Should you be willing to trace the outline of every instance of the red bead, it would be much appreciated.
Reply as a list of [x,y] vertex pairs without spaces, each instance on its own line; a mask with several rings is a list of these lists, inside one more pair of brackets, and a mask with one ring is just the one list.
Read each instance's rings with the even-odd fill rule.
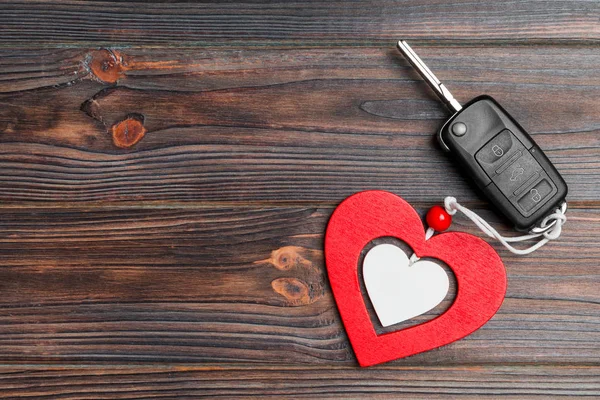
[[448,214],[444,208],[438,205],[434,205],[436,206],[431,207],[426,216],[426,221],[429,226],[436,231],[443,231],[449,228],[452,222],[452,217]]

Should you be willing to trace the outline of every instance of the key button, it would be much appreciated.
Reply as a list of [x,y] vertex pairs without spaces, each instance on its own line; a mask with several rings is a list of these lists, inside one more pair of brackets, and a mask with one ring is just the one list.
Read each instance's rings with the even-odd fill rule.
[[508,197],[512,196],[516,192],[518,192],[525,185],[530,186],[533,182],[533,176],[540,172],[540,166],[535,159],[531,156],[529,152],[522,153],[517,151],[516,154],[521,153],[521,156],[515,159],[513,156],[507,157],[507,161],[511,161],[508,166],[500,168],[502,172],[492,177],[492,181],[495,182],[499,189]]
[[464,135],[467,131],[467,125],[461,122],[457,122],[452,125],[452,133],[456,136],[460,137]]
[[552,193],[553,189],[548,180],[543,179],[533,187],[525,192],[525,193],[518,201],[519,206],[526,212],[528,212],[534,208],[539,204],[543,203],[548,199],[548,195]]
[[524,149],[523,145],[516,139],[510,131],[505,129],[498,134],[493,138],[478,151],[475,157],[484,170],[489,171],[488,173],[492,173],[501,164],[500,160],[507,156],[512,155],[515,150],[520,150]]

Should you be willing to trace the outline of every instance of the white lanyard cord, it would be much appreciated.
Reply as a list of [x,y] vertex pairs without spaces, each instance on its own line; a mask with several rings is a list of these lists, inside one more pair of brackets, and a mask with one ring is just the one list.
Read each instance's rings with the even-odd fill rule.
[[[557,239],[561,235],[562,226],[567,220],[563,210],[558,209],[553,213],[544,218],[540,225],[543,228],[555,221],[553,226],[541,233],[535,233],[514,237],[504,237],[493,228],[490,224],[477,214],[469,209],[459,204],[455,198],[449,196],[444,199],[444,206],[449,215],[454,215],[459,210],[468,218],[472,221],[488,236],[496,239],[511,252],[518,255],[524,255],[529,254],[543,246],[551,240]],[[542,238],[536,244],[524,249],[517,249],[508,243],[530,240],[536,238]]]

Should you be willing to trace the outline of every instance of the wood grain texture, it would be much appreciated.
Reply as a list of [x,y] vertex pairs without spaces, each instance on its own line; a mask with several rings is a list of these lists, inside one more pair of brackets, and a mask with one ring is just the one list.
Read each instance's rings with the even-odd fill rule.
[[[594,0],[458,1],[242,1],[0,1],[0,394],[4,398],[362,398],[506,398],[600,397],[600,299],[599,295],[600,157],[600,3]],[[529,130],[570,184],[568,221],[563,238],[528,257],[514,257],[494,244],[508,268],[508,297],[496,317],[480,331],[452,345],[374,369],[358,370],[333,302],[323,266],[322,238],[332,207],[357,190],[380,189],[396,192],[424,211],[450,193],[475,208],[507,234],[511,233],[434,142],[433,135],[448,113],[393,46],[399,38],[410,39],[416,50],[462,103],[483,92],[494,96]],[[477,234],[471,224],[457,218],[452,228]],[[408,322],[418,323],[438,316],[443,308]]]
[[[4,209],[0,218],[0,340],[0,359],[12,362],[114,362],[238,362],[351,366],[356,365],[327,284],[322,251],[323,236],[331,208],[209,208],[184,210],[164,208],[132,209]],[[495,244],[508,270],[508,295],[498,314],[479,331],[449,346],[394,362],[394,365],[429,365],[493,363],[600,363],[600,305],[598,261],[600,250],[598,235],[599,210],[571,210],[563,238],[529,257],[515,257]],[[477,234],[471,223],[457,217],[453,229]],[[499,219],[486,210],[477,210],[496,225]]]
[[0,35],[7,44],[33,41],[40,43],[91,43],[146,44],[182,43],[191,45],[236,42],[264,44],[264,40],[294,42],[299,46],[314,43],[367,43],[378,40],[393,40],[399,38],[438,40],[528,40],[597,41],[600,37],[598,18],[600,7],[594,0],[500,2],[488,0],[475,2],[465,0],[450,2],[434,1],[317,1],[273,2],[264,1],[242,2],[188,2],[180,3],[153,1],[141,4],[116,1],[90,2],[72,0],[59,2],[47,1],[17,1],[3,2],[0,8]]
[[[410,201],[434,202],[451,193],[463,201],[478,201],[476,193],[432,138],[447,114],[418,76],[392,47],[367,49],[198,50],[174,49],[160,53],[139,48],[116,50],[71,49],[33,53],[11,50],[4,53],[26,67],[18,74],[11,62],[0,68],[0,102],[7,105],[0,110],[0,166],[2,170],[0,200],[17,204],[24,201],[197,201],[250,203],[263,202],[327,202],[333,205],[354,192],[367,189],[394,190]],[[595,47],[424,47],[418,50],[462,102],[484,92],[492,95],[505,105],[532,134],[570,184],[569,201],[599,201],[600,106],[597,100],[600,83],[600,57]],[[565,59],[578,59],[578,64],[566,63]]]
[[14,398],[54,398],[67,399],[112,398],[126,399],[157,398],[165,399],[204,398],[249,399],[257,398],[382,399],[396,398],[427,399],[485,398],[494,399],[509,399],[570,398],[577,396],[592,398],[600,396],[600,384],[597,378],[600,368],[596,366],[564,367],[533,366],[429,367],[376,367],[360,370],[356,368],[245,366],[216,364],[201,367],[141,366],[108,366],[104,367],[86,366],[79,367],[41,366],[6,367],[0,370],[0,396]]

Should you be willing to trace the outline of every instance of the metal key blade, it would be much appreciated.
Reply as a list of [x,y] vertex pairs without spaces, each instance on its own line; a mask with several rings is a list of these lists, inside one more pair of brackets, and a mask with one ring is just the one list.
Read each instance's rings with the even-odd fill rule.
[[400,40],[397,45],[399,50],[407,59],[433,90],[444,104],[454,112],[459,112],[462,108],[459,102],[455,99],[450,92],[431,71],[420,58],[404,40]]

